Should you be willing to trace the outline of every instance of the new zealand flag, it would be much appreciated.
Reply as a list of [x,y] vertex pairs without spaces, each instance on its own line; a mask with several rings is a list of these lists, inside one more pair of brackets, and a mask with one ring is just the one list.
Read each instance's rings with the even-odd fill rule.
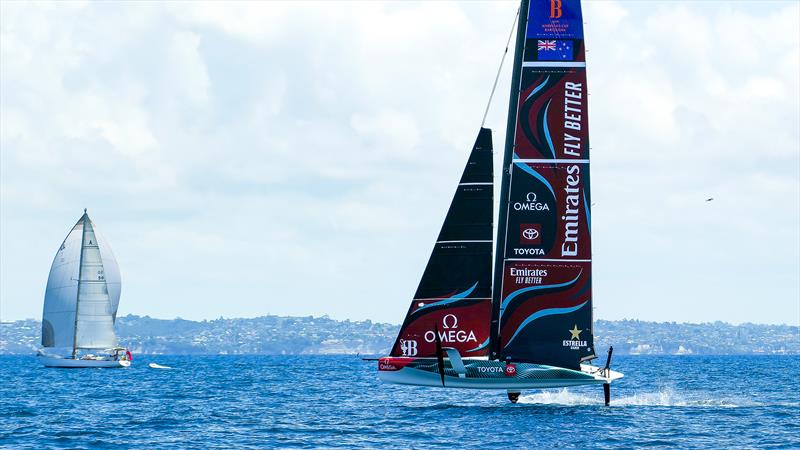
[[573,41],[569,40],[543,40],[537,40],[538,60],[543,61],[570,61],[574,59],[573,50]]

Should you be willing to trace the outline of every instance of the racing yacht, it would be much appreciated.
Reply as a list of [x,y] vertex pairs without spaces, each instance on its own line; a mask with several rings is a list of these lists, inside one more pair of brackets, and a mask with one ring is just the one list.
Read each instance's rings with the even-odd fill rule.
[[522,0],[519,11],[506,138],[504,145],[498,216],[494,235],[493,145],[491,131],[482,124],[429,260],[390,354],[377,360],[379,379],[391,383],[434,387],[506,390],[509,400],[516,403],[522,390],[602,384],[606,404],[610,403],[610,384],[624,375],[609,368],[613,348],[609,348],[604,366],[590,365],[597,353],[593,340],[590,167],[587,103],[587,86],[582,11],[579,0]]

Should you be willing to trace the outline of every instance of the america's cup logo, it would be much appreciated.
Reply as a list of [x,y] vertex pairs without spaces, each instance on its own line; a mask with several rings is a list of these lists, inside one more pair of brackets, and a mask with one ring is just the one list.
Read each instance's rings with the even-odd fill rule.
[[402,338],[399,342],[401,351],[403,356],[416,356],[418,352],[417,347],[417,340],[402,340]]
[[562,0],[550,0],[550,19],[556,19],[561,18],[563,13],[562,9],[563,5],[562,4]]

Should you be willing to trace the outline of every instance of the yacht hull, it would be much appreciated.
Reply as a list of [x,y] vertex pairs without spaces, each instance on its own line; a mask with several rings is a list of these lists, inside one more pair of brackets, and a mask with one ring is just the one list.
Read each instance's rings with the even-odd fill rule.
[[45,367],[56,368],[122,368],[130,366],[131,362],[127,360],[99,359],[81,359],[63,358],[47,356],[39,356],[40,361]]
[[463,359],[463,368],[457,372],[448,359],[444,359],[444,382],[441,377],[436,359],[432,358],[416,358],[386,357],[378,360],[379,378],[386,383],[434,387],[511,390],[555,388],[597,384],[606,384],[623,377],[622,373],[585,364],[581,365],[580,370],[574,370],[544,365],[525,363],[507,364],[501,361],[480,359]]

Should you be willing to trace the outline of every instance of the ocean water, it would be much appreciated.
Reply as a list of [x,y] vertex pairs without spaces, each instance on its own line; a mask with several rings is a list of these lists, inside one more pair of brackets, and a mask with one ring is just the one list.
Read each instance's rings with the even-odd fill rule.
[[[375,362],[364,362],[354,356],[135,356],[133,367],[126,369],[44,369],[33,356],[0,356],[0,448],[272,448],[571,448],[800,448],[800,356],[720,356],[615,357],[614,367],[627,375],[612,386],[612,406],[603,406],[601,386],[525,392],[517,405],[509,403],[503,391],[476,391],[409,387],[383,384],[377,380]],[[149,369],[150,362],[173,366],[171,370]]]

